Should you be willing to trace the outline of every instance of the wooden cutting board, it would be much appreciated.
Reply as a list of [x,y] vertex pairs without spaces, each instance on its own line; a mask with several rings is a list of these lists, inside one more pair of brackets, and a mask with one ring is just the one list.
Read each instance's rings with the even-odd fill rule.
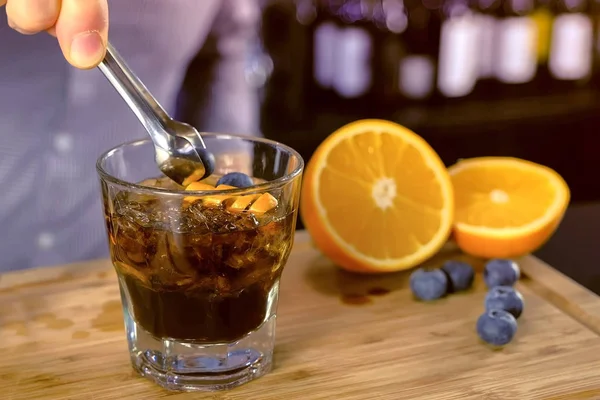
[[[108,260],[0,275],[0,398],[7,400],[34,399],[176,399],[279,400],[358,399],[463,400],[472,399],[517,400],[538,399],[559,400],[600,399],[600,298],[532,256],[520,261],[525,276],[517,286],[527,301],[515,340],[502,350],[494,351],[479,342],[475,332],[475,321],[482,311],[485,290],[479,275],[472,291],[427,304],[413,300],[407,286],[408,272],[376,277],[355,276],[338,270],[312,247],[306,233],[300,232],[282,280],[274,371],[265,377],[229,392],[208,394],[194,393],[169,393],[133,373],[129,363],[116,278]],[[444,258],[465,258],[450,247],[428,264],[439,265]],[[483,263],[471,259],[479,269]]]

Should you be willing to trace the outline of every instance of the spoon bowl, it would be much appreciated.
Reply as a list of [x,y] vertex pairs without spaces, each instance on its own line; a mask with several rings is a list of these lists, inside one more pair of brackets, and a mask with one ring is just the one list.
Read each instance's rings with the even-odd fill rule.
[[188,124],[172,119],[140,80],[128,66],[113,46],[109,42],[105,57],[98,67],[104,75],[129,106],[142,124],[152,140],[155,148],[155,160],[162,173],[179,184],[185,186],[195,181],[205,178],[213,173],[215,164],[213,155],[208,151],[200,134],[196,129]]

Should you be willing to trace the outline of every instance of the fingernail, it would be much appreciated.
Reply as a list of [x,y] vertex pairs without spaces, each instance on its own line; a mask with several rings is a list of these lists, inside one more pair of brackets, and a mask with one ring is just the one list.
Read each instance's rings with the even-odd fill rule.
[[70,53],[70,57],[72,61],[77,67],[84,68],[91,68],[100,62],[104,54],[104,49],[101,37],[98,31],[87,31],[79,34],[75,36],[71,44]]

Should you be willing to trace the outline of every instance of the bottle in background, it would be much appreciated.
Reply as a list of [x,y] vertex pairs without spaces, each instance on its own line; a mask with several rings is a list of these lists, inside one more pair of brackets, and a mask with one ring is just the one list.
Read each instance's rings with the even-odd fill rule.
[[534,7],[534,0],[503,0],[502,7],[497,11],[500,17],[496,25],[496,46],[494,70],[494,74],[502,86],[499,92],[504,98],[533,96],[539,94],[535,80],[538,61],[538,31],[535,21],[531,18]]
[[535,23],[537,31],[537,41],[536,45],[537,55],[537,68],[535,80],[537,88],[537,92],[541,95],[551,94],[557,91],[554,85],[555,81],[550,72],[548,66],[549,57],[552,40],[552,29],[554,18],[551,2],[556,0],[535,0],[535,7],[531,17]]
[[600,94],[600,0],[591,0],[591,8],[590,12],[593,22],[594,27],[593,52],[593,60],[592,87]]
[[476,13],[471,8],[468,0],[445,0],[439,10],[439,14],[441,22],[437,77],[437,93],[446,102],[451,99],[458,99],[465,98],[473,92],[479,73],[478,23]]
[[390,30],[385,21],[382,0],[323,0],[324,9],[323,18],[315,30],[313,49],[313,72],[314,80],[321,89],[318,95],[323,108],[339,114],[359,113],[357,115],[372,114],[383,109],[395,95],[390,89],[394,86],[393,78],[389,72],[399,61],[401,51],[396,34]]
[[404,97],[400,89],[400,76],[399,71],[401,67],[401,63],[406,55],[406,45],[408,40],[406,34],[408,27],[408,17],[406,7],[404,0],[383,0],[374,2],[373,21],[380,32],[378,36],[380,49],[380,60],[374,60],[378,67],[378,71],[377,75],[379,76],[377,95],[384,104],[384,107],[391,112],[404,104]]
[[370,17],[371,8],[369,2],[365,0],[345,0],[334,10],[339,26],[336,36],[334,52],[334,69],[332,77],[332,87],[338,98],[336,111],[350,111],[360,104],[365,104],[368,99],[374,99],[373,91],[376,67],[375,62],[376,58],[375,51],[376,42],[373,32],[373,27]]
[[552,3],[555,16],[552,31],[550,52],[548,64],[549,72],[556,82],[553,86],[560,92],[569,92],[585,87],[588,83],[591,77],[593,63],[594,31],[592,20],[590,16],[590,2],[586,0],[556,0]]
[[316,15],[309,27],[309,49],[307,62],[310,66],[311,73],[307,80],[307,85],[309,88],[308,102],[311,108],[322,110],[334,105],[337,99],[337,95],[335,90],[336,58],[336,48],[341,25],[335,14],[337,9],[341,6],[341,1],[316,0]]
[[495,69],[497,45],[497,26],[499,19],[499,10],[502,5],[502,0],[475,0],[473,7],[477,11],[478,31],[478,79],[473,97],[478,100],[487,100],[496,99],[498,95],[499,84],[495,76]]
[[276,116],[282,120],[298,121],[302,119],[307,108],[310,90],[309,81],[306,77],[310,75],[310,65],[308,61],[310,54],[310,35],[309,28],[316,15],[315,0],[271,0],[263,9],[261,32],[262,47],[272,62],[272,71],[264,87],[264,99],[261,106],[261,114],[267,116]]
[[439,53],[440,29],[440,14],[443,0],[406,0],[404,9],[407,19],[407,26],[403,35],[404,39],[405,52],[398,69],[398,89],[408,104],[429,104],[436,89],[436,64]]

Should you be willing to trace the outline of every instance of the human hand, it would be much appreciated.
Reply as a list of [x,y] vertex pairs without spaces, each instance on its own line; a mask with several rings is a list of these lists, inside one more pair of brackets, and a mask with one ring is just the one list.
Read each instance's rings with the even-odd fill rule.
[[80,69],[89,69],[97,66],[104,57],[107,42],[108,30],[108,7],[107,0],[0,0],[0,7],[5,5],[9,26],[20,33],[29,35],[44,31],[46,31],[57,38],[64,56],[69,63]]

